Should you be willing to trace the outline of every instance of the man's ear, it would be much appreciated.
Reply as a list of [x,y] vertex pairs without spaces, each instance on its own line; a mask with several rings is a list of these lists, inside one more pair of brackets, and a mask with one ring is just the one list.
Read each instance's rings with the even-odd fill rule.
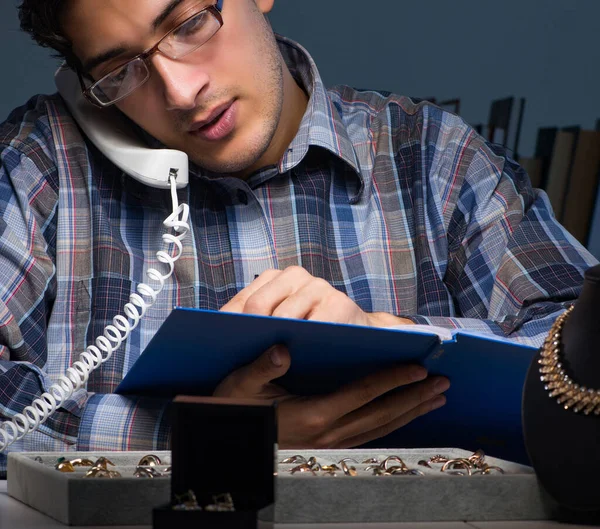
[[273,7],[274,3],[275,0],[255,0],[257,5],[257,6],[262,13],[265,14],[271,11]]

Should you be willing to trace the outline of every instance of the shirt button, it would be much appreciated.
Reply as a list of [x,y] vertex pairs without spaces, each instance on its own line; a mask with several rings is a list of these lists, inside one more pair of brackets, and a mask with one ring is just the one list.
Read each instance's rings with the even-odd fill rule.
[[238,200],[241,204],[246,205],[248,204],[248,197],[246,192],[240,189],[240,190],[237,191],[237,196]]

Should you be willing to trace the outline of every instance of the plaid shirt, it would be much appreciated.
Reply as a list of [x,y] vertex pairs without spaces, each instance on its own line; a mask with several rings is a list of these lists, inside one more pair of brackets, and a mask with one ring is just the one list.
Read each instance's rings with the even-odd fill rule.
[[[597,261],[556,222],[545,193],[531,188],[527,174],[498,147],[489,144],[459,118],[428,103],[385,93],[338,87],[326,91],[312,60],[299,45],[280,37],[280,47],[293,74],[311,97],[296,137],[279,162],[250,176],[246,181],[222,175],[217,178],[191,166],[190,184],[178,197],[189,204],[191,229],[173,278],[127,342],[89,378],[88,384],[35,432],[12,446],[10,450],[146,450],[168,448],[169,432],[165,401],[111,394],[175,304],[217,310],[265,269],[299,265],[343,291],[367,312],[383,311],[409,318],[418,323],[472,329],[539,345],[556,316],[577,297],[585,270]],[[169,192],[145,187],[122,173],[84,139],[58,96],[39,96],[12,113],[0,129],[0,418],[13,417],[51,385],[121,310],[149,267],[160,267],[154,252],[162,248],[163,221],[171,212]],[[5,466],[6,455],[0,455],[0,473]]]

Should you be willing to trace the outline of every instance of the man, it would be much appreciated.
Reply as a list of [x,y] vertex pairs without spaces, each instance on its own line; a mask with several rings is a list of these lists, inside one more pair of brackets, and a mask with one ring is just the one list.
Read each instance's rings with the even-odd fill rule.
[[[190,184],[179,196],[190,205],[191,230],[172,279],[130,338],[90,377],[85,390],[76,391],[39,429],[13,444],[11,449],[160,449],[169,446],[165,401],[111,394],[174,305],[378,326],[420,323],[469,328],[538,345],[556,317],[578,294],[584,271],[596,261],[555,222],[545,195],[532,189],[523,170],[456,117],[427,103],[417,104],[408,98],[346,88],[325,91],[312,59],[298,44],[274,36],[264,16],[275,0],[77,0],[24,0],[21,9],[22,26],[42,44],[54,47],[81,75],[88,98],[100,105],[114,105],[136,125],[148,143],[186,151],[192,162]],[[0,195],[4,205],[0,251],[1,328],[0,413],[9,419],[47,390],[122,308],[161,248],[162,221],[170,212],[167,193],[147,187],[124,175],[82,136],[59,97],[39,97],[13,112],[0,132],[2,159]],[[275,346],[248,366],[228,376],[214,394],[278,399],[280,447],[353,447],[375,439],[444,404],[448,380],[430,376],[419,366],[397,366],[319,398],[287,395],[271,382],[284,374],[293,360],[285,349]]]

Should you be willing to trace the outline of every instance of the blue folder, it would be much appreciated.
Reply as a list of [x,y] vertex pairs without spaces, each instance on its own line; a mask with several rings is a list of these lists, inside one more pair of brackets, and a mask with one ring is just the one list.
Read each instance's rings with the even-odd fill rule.
[[537,349],[506,340],[458,330],[443,338],[421,330],[387,329],[181,308],[175,308],[115,391],[121,394],[171,398],[178,394],[211,395],[215,387],[233,370],[249,363],[272,345],[280,342],[288,347],[292,358],[290,370],[276,382],[293,394],[310,395],[327,393],[371,373],[404,363],[419,363],[432,374],[446,375],[451,381],[445,406],[366,446],[371,448],[422,447],[455,447],[473,450],[480,448],[490,455],[528,464],[521,428],[521,396],[526,373]]

